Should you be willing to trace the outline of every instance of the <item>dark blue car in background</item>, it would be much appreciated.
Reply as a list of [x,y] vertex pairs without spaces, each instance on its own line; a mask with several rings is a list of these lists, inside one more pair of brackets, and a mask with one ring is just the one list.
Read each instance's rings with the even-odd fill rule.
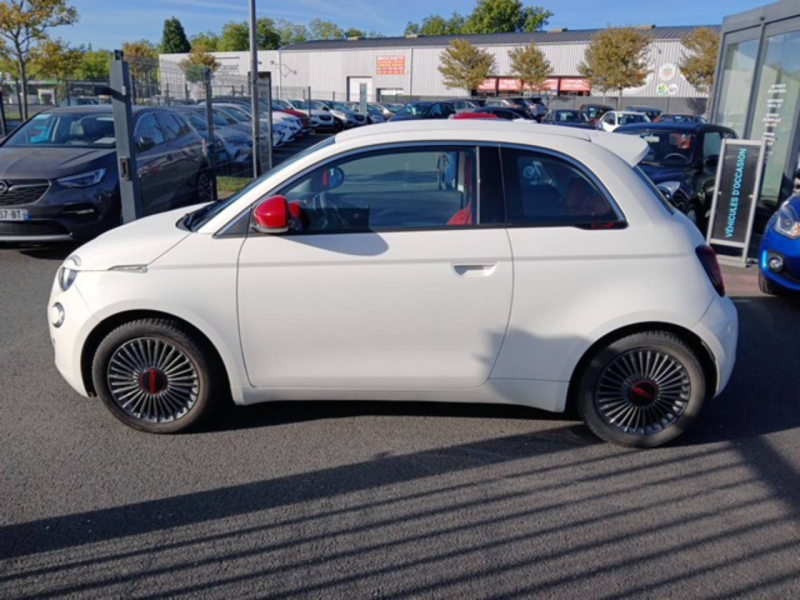
[[769,294],[778,294],[785,293],[800,294],[800,196],[796,195],[787,200],[781,208],[770,220],[765,231],[760,248],[760,261],[759,286],[762,292]]

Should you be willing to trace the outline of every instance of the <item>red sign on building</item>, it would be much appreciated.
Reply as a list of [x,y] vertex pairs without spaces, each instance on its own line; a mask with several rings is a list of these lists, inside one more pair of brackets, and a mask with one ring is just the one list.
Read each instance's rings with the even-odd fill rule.
[[388,56],[378,56],[376,60],[376,75],[401,75],[405,73],[405,55],[392,55]]
[[590,82],[586,79],[582,78],[561,78],[560,83],[560,92],[591,92],[591,87]]

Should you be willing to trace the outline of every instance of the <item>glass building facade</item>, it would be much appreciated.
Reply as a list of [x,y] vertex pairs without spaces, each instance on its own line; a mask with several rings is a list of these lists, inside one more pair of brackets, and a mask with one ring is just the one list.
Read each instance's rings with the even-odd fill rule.
[[744,139],[766,140],[767,157],[759,206],[761,214],[774,212],[778,205],[793,193],[800,192],[800,0],[785,0],[764,7],[729,17],[724,20],[721,33],[721,49],[710,116],[714,122],[733,128]]

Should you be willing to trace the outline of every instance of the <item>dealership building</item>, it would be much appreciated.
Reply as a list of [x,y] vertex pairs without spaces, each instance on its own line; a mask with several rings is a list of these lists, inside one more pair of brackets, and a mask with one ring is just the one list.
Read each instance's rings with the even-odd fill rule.
[[[604,96],[579,74],[578,68],[594,35],[601,30],[574,30],[559,29],[540,32],[457,36],[416,36],[304,42],[273,51],[259,51],[259,75],[271,74],[275,94],[284,97],[296,97],[310,87],[315,98],[358,100],[362,83],[366,85],[369,99],[381,100],[396,98],[438,98],[464,95],[464,91],[445,87],[439,68],[442,54],[453,39],[464,38],[495,56],[496,72],[480,86],[479,92],[489,95],[517,94],[521,92],[520,83],[512,74],[509,50],[532,43],[541,49],[552,66],[552,72],[545,84],[547,94],[564,98],[579,96]],[[654,103],[665,109],[671,101],[675,110],[705,111],[705,95],[694,88],[682,75],[678,66],[686,51],[680,39],[697,28],[688,26],[673,27],[642,26],[652,37],[649,74],[641,87],[623,90],[625,99],[631,103]],[[248,77],[250,58],[248,52],[219,52],[214,54],[221,67],[216,77]],[[186,55],[161,55],[162,69],[182,60]],[[616,96],[616,91],[610,91],[609,96]],[[720,26],[708,26],[718,31]]]

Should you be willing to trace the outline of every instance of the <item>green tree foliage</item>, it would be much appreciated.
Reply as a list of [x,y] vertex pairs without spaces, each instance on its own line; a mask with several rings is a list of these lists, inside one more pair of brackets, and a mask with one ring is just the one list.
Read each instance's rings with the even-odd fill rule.
[[136,80],[142,80],[155,70],[157,64],[158,54],[157,48],[147,40],[143,39],[136,41],[123,43],[121,49],[126,60],[128,61],[131,74]]
[[478,0],[477,5],[468,18],[464,27],[464,33],[471,34],[506,33],[526,31],[534,31],[542,28],[553,14],[540,7],[524,7],[521,0]]
[[309,24],[308,27],[311,35],[311,39],[318,40],[335,40],[344,38],[344,30],[333,22],[329,21],[325,21],[315,17]]
[[275,21],[276,30],[280,38],[280,45],[283,46],[304,42],[309,39],[310,33],[305,25],[293,23],[286,20],[280,19]]
[[511,71],[513,75],[520,79],[523,89],[527,88],[532,89],[539,89],[543,87],[545,79],[551,74],[552,67],[542,51],[537,48],[533,43],[527,46],[515,48],[509,51],[509,56],[511,60]]
[[476,47],[464,39],[456,39],[451,42],[449,46],[442,54],[439,70],[442,75],[445,86],[451,89],[462,89],[471,95],[479,86],[495,70],[495,61],[493,55]]
[[256,32],[257,46],[259,50],[271,50],[279,48],[281,44],[281,36],[277,29],[274,20],[263,17],[257,20]]
[[203,81],[205,69],[210,69],[212,73],[220,68],[220,64],[218,63],[213,55],[197,48],[192,48],[189,56],[180,63],[181,67],[184,72],[186,80],[190,82],[198,82]]
[[220,41],[220,36],[215,33],[209,31],[195,34],[190,39],[191,47],[192,49],[197,48],[204,52],[217,52]]
[[106,50],[93,50],[91,45],[82,53],[79,66],[75,75],[75,79],[84,80],[109,81],[109,63],[113,56],[113,52]]
[[181,22],[175,16],[165,20],[163,27],[162,39],[160,48],[163,53],[167,54],[184,53],[189,52],[191,47]]
[[449,19],[439,15],[428,15],[421,23],[409,22],[404,30],[406,35],[424,35],[428,36],[519,32],[532,32],[541,30],[547,23],[553,13],[539,6],[524,6],[521,0],[478,0],[475,9],[466,17],[454,11]]
[[13,63],[15,67],[15,74],[20,79],[23,111],[23,118],[28,118],[27,85],[29,77],[28,70],[29,63],[35,58],[38,49],[49,40],[48,31],[55,27],[75,24],[78,20],[78,11],[64,0],[0,0],[0,57],[8,63]]
[[367,36],[365,32],[359,29],[351,27],[344,31],[344,37],[349,38],[363,38]]
[[80,66],[85,50],[84,46],[72,48],[66,41],[56,38],[48,38],[37,45],[31,64],[31,78],[48,78],[64,80],[74,77]]
[[230,21],[224,24],[222,30],[217,47],[217,51],[245,51],[249,50],[249,27],[247,21],[239,22]]
[[646,31],[629,27],[622,28],[608,28],[595,35],[585,54],[585,61],[578,66],[579,72],[590,81],[592,86],[605,93],[609,90],[618,90],[618,108],[621,104],[623,89],[631,87],[638,87],[644,84],[649,71],[649,64],[651,37]]
[[709,93],[713,84],[720,42],[720,35],[710,28],[700,27],[682,38],[682,43],[689,52],[683,56],[679,64],[680,70],[685,79],[702,93]]

